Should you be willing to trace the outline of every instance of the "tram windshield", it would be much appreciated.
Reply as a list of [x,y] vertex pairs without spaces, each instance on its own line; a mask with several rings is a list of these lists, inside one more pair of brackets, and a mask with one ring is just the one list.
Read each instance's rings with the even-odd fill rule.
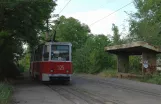
[[51,48],[51,60],[62,61],[69,61],[69,46],[67,45],[52,45]]

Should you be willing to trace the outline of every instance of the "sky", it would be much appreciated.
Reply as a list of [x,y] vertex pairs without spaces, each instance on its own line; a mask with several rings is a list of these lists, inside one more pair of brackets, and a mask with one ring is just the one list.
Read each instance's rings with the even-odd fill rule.
[[[136,10],[133,3],[131,3],[133,0],[71,0],[71,1],[64,10],[60,13],[60,12],[64,6],[68,3],[69,0],[57,0],[57,5],[55,9],[54,14],[59,14],[59,16],[63,15],[67,17],[73,17],[77,19],[82,23],[83,23],[87,24],[90,28],[92,33],[95,34],[105,34],[103,35],[111,34],[112,36],[112,29],[111,31],[112,25],[113,23],[119,27],[120,34],[121,33],[122,33],[126,34],[128,31],[128,22],[126,22],[129,16],[125,13],[125,11],[129,13],[131,12],[135,12]],[[124,6],[128,4],[129,4],[130,2],[131,4],[113,14],[109,16],[108,15],[119,9]],[[94,24],[93,23],[102,18],[105,18]],[[103,17],[107,16],[106,18]]]

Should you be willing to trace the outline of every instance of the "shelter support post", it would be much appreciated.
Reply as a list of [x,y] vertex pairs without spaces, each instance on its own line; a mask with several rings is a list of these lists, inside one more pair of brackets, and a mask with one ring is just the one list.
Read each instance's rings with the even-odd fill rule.
[[125,54],[118,54],[117,57],[118,58],[117,61],[117,66],[118,72],[123,73],[128,73],[129,65],[129,55]]

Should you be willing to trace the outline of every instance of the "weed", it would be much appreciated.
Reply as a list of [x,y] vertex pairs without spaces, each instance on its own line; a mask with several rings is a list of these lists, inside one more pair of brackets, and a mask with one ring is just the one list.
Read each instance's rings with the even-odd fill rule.
[[100,73],[99,74],[100,76],[107,77],[116,77],[117,75],[117,70],[107,69],[104,70]]
[[11,85],[4,83],[0,83],[0,104],[8,104],[10,100],[11,92],[12,94],[12,89]]

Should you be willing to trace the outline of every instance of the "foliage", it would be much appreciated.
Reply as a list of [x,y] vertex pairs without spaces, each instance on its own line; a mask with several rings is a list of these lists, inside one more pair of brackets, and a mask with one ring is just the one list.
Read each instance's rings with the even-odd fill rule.
[[12,89],[11,85],[9,85],[4,83],[0,83],[0,104],[9,104],[10,100],[11,92],[12,94]]
[[161,86],[161,75],[157,74],[153,74],[155,75],[145,75],[143,79],[142,79],[139,81],[146,82],[156,84],[160,84]]
[[28,71],[30,67],[30,53],[26,52],[23,58],[22,57],[20,61],[19,59],[19,69],[23,72],[24,71]]
[[16,38],[24,42],[27,42],[33,45],[38,38],[38,33],[44,29],[46,19],[49,18],[51,12],[52,12],[54,5],[55,7],[55,2],[51,0],[47,0],[47,2],[43,2],[37,1],[38,0],[31,2],[33,1],[20,0],[22,1],[17,2],[11,1],[7,1],[11,3],[7,3],[1,4],[1,9],[0,9],[2,16],[1,14],[0,23],[0,31],[5,30],[3,31],[8,31],[8,36]]
[[114,24],[112,24],[112,28],[113,34],[112,38],[113,42],[114,45],[119,44],[121,44],[121,41],[119,32],[118,27]]
[[74,67],[76,72],[93,73],[98,73],[102,71],[103,69],[108,68],[114,67],[115,63],[115,62],[112,55],[108,54],[109,53],[104,52],[104,47],[111,44],[111,43],[107,37],[103,35],[95,35],[97,36],[92,36],[89,38],[87,40],[85,44],[82,48],[78,49],[74,55],[74,59],[73,57],[74,63]]
[[142,72],[141,69],[142,71],[142,64],[140,63],[141,61],[141,57],[139,56],[130,56],[129,59],[129,69],[130,73],[139,74],[143,73]]
[[[50,14],[53,10],[55,5],[56,5],[54,1],[53,0],[49,0],[42,2],[37,0],[33,1],[27,0],[7,0],[7,2],[4,2],[4,0],[0,0],[1,4],[0,5],[0,75],[2,78],[2,74],[4,78],[8,73],[12,73],[13,76],[17,75],[19,72],[17,67],[17,63],[20,58],[22,57],[23,53],[23,47],[22,47],[24,43],[28,43],[29,44],[31,48],[36,44],[39,42],[39,33],[45,30],[46,30],[45,23],[46,19],[50,17]],[[12,71],[18,73],[14,75],[12,72]]]
[[160,45],[161,43],[160,39],[161,37],[161,19],[160,15],[161,15],[161,6],[160,0],[134,0],[135,2],[135,6],[137,10],[137,12],[130,15],[130,21],[129,19],[130,26],[130,30],[129,28],[130,33],[130,37],[134,40],[132,41],[142,40],[140,41],[145,41],[154,45]]
[[60,21],[59,25],[55,24],[57,25],[53,26],[53,32],[57,26],[56,35],[56,40],[60,41],[71,42],[73,46],[73,51],[77,50],[75,49],[78,48],[82,47],[85,42],[86,42],[87,38],[89,35],[90,30],[88,26],[84,24],[81,24],[79,20],[78,22],[78,20],[71,17],[69,18],[67,18],[63,16],[62,15],[59,19],[58,17],[58,20],[54,22]]

